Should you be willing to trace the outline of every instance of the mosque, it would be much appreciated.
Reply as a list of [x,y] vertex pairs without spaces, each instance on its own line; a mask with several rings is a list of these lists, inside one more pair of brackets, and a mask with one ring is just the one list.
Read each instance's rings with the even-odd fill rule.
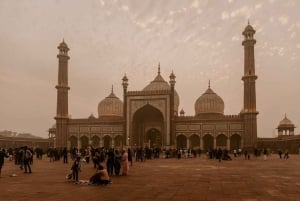
[[243,108],[240,113],[231,115],[225,115],[224,110],[225,104],[221,97],[217,95],[209,84],[207,89],[194,103],[195,115],[191,116],[186,116],[183,110],[179,111],[180,97],[175,88],[176,78],[175,74],[171,71],[168,82],[161,74],[159,64],[157,74],[151,82],[139,91],[132,91],[128,90],[129,80],[125,74],[122,79],[123,93],[122,99],[116,96],[112,88],[110,94],[98,103],[98,118],[92,115],[87,118],[77,119],[70,118],[68,107],[68,92],[70,89],[68,81],[68,61],[70,58],[68,54],[69,49],[67,44],[63,40],[58,47],[58,84],[56,85],[57,93],[57,110],[55,118],[56,124],[49,131],[49,136],[55,140],[55,147],[73,147],[84,148],[88,146],[99,147],[136,147],[179,148],[200,148],[204,150],[215,148],[226,148],[230,150],[241,148],[253,148],[257,146],[257,118],[258,112],[256,109],[256,81],[254,53],[254,46],[256,42],[254,38],[255,31],[249,23],[242,33],[244,37],[242,44],[244,47],[244,73],[241,78],[244,84],[244,99]]

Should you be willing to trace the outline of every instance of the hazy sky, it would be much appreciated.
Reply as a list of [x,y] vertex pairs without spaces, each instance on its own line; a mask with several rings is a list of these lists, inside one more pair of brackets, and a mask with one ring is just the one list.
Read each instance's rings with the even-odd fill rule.
[[[243,106],[243,84],[241,80],[243,73],[243,59],[242,33],[249,19],[256,31],[255,37],[257,41],[255,51],[257,82],[258,137],[271,137],[277,134],[276,128],[286,113],[296,126],[300,126],[300,84],[299,80],[300,70],[300,0],[260,0],[256,1],[232,0],[225,1],[217,0],[137,0],[133,1],[105,0],[84,1],[80,0],[31,0],[24,1],[0,0],[0,131],[5,129],[20,132],[27,132],[44,137],[48,136],[47,129],[55,123],[54,118],[56,111],[56,89],[58,68],[57,47],[64,37],[70,49],[69,74],[69,112],[72,118],[86,118],[92,113],[98,117],[97,104],[110,93],[112,84],[116,95],[122,99],[121,79],[126,71],[129,81],[129,90],[141,90],[157,75],[157,63],[161,63],[162,75],[167,82],[172,69],[176,76],[176,89],[180,97],[179,109],[183,108],[187,115],[195,115],[194,104],[197,98],[204,93],[210,79],[212,88],[225,102],[225,114],[238,114]],[[300,132],[296,127],[296,133]]]

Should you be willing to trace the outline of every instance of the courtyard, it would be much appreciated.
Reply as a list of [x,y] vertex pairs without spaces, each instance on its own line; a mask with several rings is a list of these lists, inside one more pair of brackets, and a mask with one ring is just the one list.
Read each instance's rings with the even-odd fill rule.
[[[291,201],[300,200],[300,155],[291,155],[288,160],[281,159],[275,154],[269,156],[265,162],[262,157],[245,160],[243,157],[235,158],[231,161],[222,161],[207,159],[203,154],[200,158],[164,159],[154,159],[143,162],[134,162],[130,168],[128,176],[111,176],[112,184],[105,186],[93,186],[85,184],[76,184],[72,181],[65,179],[66,174],[70,171],[71,163],[63,165],[62,161],[50,162],[48,158],[41,160],[34,160],[32,167],[33,174],[25,174],[11,161],[5,161],[0,180],[0,201],[10,201],[45,200],[58,201],[62,200],[67,201],[91,201],[95,200],[114,201],[151,201],[155,200],[162,201],[220,201]],[[95,171],[92,164],[83,163],[83,169],[79,176],[79,180],[87,180]]]

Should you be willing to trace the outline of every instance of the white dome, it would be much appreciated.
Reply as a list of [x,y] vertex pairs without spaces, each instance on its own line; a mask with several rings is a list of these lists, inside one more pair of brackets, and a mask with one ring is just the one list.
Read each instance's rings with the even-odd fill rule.
[[204,94],[203,94],[196,100],[195,105],[195,113],[196,115],[205,114],[224,114],[224,102],[221,97],[220,97],[209,87]]
[[[145,91],[152,91],[167,90],[171,90],[171,86],[166,82],[160,74],[160,70],[159,69],[158,74],[153,81],[152,81],[142,90]],[[174,94],[174,108],[175,112],[178,112],[179,103],[180,103],[178,94],[175,89]]]
[[111,94],[99,103],[98,108],[98,115],[99,117],[106,116],[123,116],[123,102],[113,93],[113,89],[111,93]]
[[280,121],[278,128],[279,127],[295,127],[291,120],[289,120],[286,116],[286,114],[284,118],[284,119]]

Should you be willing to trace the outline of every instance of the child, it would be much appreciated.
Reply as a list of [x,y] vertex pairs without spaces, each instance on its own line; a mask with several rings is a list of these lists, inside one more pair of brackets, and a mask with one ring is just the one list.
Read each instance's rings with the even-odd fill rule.
[[75,159],[71,168],[72,171],[73,181],[74,179],[76,184],[78,181],[78,175],[81,167],[80,160],[80,156],[77,156]]

